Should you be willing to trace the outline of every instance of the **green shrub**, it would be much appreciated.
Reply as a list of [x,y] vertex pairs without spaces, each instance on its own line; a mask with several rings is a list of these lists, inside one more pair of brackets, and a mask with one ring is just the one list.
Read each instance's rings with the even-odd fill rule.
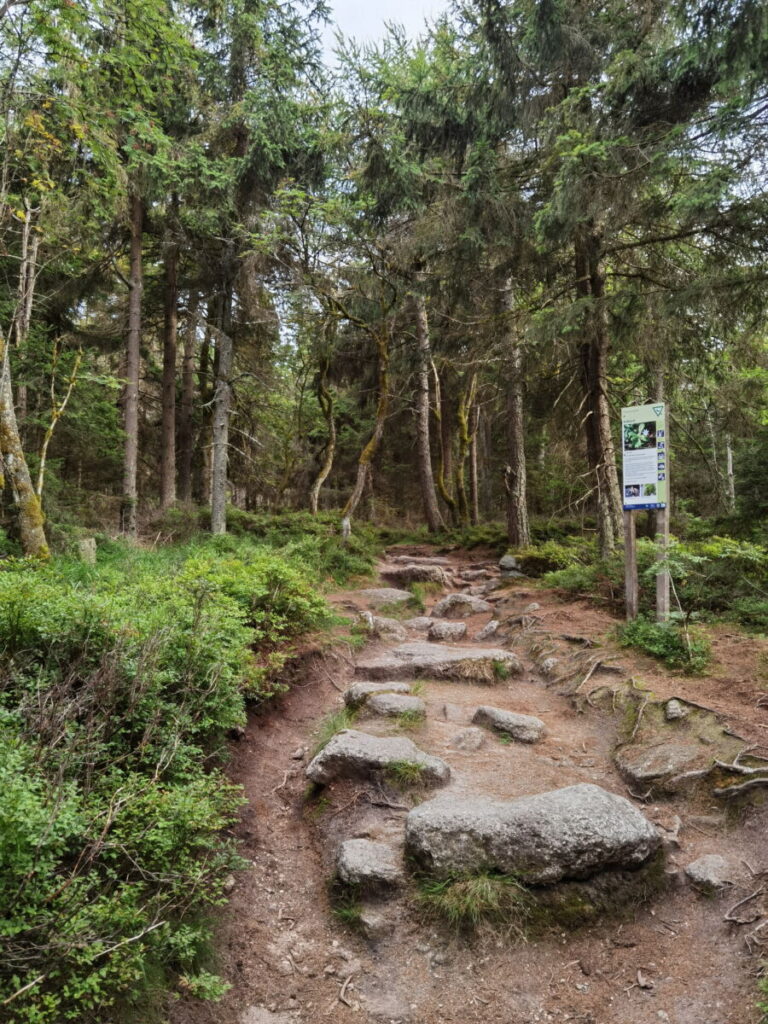
[[690,674],[702,672],[708,666],[711,656],[711,648],[708,638],[699,630],[686,627],[676,622],[658,623],[639,618],[621,628],[620,639],[622,646],[631,646],[657,658],[673,669],[680,669]]
[[732,605],[731,611],[738,622],[748,628],[768,633],[768,598],[747,597],[735,600]]
[[173,971],[186,980],[182,986],[202,997],[218,998],[224,987],[199,961],[208,943],[207,913],[223,900],[224,880],[240,862],[224,831],[234,822],[240,802],[240,791],[228,784],[219,766],[227,731],[243,723],[246,698],[266,699],[276,690],[276,675],[295,637],[329,623],[329,610],[303,557],[242,538],[207,538],[150,552],[113,542],[100,544],[97,566],[63,558],[44,566],[6,559],[0,566],[0,906],[0,1000],[10,1024],[56,1024],[69,1020],[113,1021],[116,1002],[140,997],[153,980]]
[[550,539],[525,548],[511,551],[518,561],[523,572],[528,576],[537,577],[549,572],[566,569],[592,562],[595,558],[594,543],[584,538],[574,537],[561,540]]

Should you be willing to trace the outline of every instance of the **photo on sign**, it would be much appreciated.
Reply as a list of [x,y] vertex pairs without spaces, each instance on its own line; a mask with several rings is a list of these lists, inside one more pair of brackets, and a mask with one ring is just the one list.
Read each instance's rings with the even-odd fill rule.
[[650,483],[652,484],[645,484],[643,488],[643,497],[651,497],[657,495],[657,489],[656,484]]
[[656,421],[648,421],[637,423],[625,423],[623,427],[624,435],[624,451],[637,451],[656,447]]
[[630,485],[626,485],[624,489],[626,498],[640,497],[641,487],[639,484],[632,484]]

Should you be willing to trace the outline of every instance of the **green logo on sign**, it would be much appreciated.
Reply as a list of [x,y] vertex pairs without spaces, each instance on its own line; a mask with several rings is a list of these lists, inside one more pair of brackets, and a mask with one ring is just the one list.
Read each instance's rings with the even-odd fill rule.
[[657,417],[659,417],[662,415],[664,406],[659,405],[661,406],[655,406],[654,405],[653,410]]

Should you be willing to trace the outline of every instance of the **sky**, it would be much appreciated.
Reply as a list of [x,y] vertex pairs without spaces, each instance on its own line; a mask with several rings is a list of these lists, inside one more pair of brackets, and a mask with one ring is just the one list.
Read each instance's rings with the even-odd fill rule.
[[331,0],[333,23],[326,28],[324,35],[324,44],[329,56],[334,45],[334,37],[337,26],[346,37],[353,37],[360,42],[374,42],[383,36],[385,22],[403,25],[408,36],[415,37],[423,32],[425,20],[431,20],[447,8],[449,0]]

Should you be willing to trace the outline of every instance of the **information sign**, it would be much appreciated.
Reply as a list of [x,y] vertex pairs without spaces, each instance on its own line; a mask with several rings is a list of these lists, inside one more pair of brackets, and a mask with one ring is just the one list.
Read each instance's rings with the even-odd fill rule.
[[669,466],[667,444],[666,403],[659,402],[653,404],[623,408],[621,413],[623,466],[622,496],[624,510],[665,509],[667,504]]

